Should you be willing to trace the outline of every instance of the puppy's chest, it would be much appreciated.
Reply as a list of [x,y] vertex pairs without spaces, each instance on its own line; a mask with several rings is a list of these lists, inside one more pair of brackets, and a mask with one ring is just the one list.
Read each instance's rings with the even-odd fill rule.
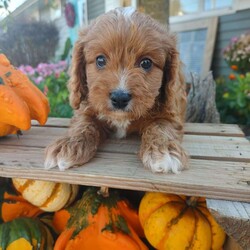
[[127,129],[122,127],[117,127],[115,132],[113,136],[115,137],[113,138],[122,139],[120,138],[125,138],[127,134]]
[[117,122],[118,121],[113,121],[111,122],[112,130],[112,135],[110,135],[114,138],[121,139],[121,138],[125,138],[128,132],[128,130],[130,123],[129,121]]
[[121,121],[115,120],[108,120],[100,119],[101,125],[109,136],[111,138],[120,139],[124,138],[130,134],[132,133],[136,133],[139,131],[138,124],[137,124],[133,121],[125,120]]

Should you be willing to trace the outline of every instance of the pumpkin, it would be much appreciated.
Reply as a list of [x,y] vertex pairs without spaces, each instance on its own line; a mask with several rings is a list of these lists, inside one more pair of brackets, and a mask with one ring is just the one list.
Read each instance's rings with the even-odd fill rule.
[[31,119],[35,119],[42,125],[46,123],[49,111],[49,104],[47,99],[43,93],[31,82],[27,76],[13,66],[11,64],[7,58],[4,54],[0,54],[0,115],[1,113],[0,122],[0,136],[16,133],[20,130],[28,130],[31,126]]
[[23,196],[25,200],[29,201],[32,204],[40,208],[41,210],[51,212],[56,211],[61,209],[65,206],[67,206],[73,202],[76,197],[78,193],[79,186],[65,183],[58,183],[46,181],[32,180],[26,179],[12,178],[12,183],[13,181],[14,186],[17,190]]
[[142,199],[139,208],[139,217],[144,230],[145,235],[150,244],[157,249],[162,250],[170,249],[173,250],[180,250],[185,249],[196,250],[200,249],[205,250],[218,250],[222,248],[226,236],[224,232],[211,215],[206,206],[206,202],[204,198],[200,198],[181,196],[171,194],[155,193],[148,192]]
[[55,212],[53,218],[52,222],[53,226],[57,232],[61,233],[64,229],[65,231],[69,218],[70,220],[70,216],[71,216],[69,211],[70,207],[68,207]]
[[52,250],[53,248],[54,240],[50,231],[46,225],[41,222],[38,218],[18,218],[8,222],[0,224],[0,250],[30,250],[34,249],[45,250]]
[[127,201],[121,199],[116,191],[110,191],[108,197],[98,193],[96,188],[88,188],[83,194],[82,198],[75,203],[72,207],[68,208],[68,211],[70,215],[66,228],[64,230],[59,236],[55,244],[54,250],[103,250],[119,250],[123,249],[130,250],[144,250],[148,249],[140,239],[136,231],[140,227],[138,215],[136,215],[136,211],[130,207]]
[[0,222],[7,222],[19,217],[35,217],[42,213],[43,211],[28,202],[20,195],[9,185],[5,183],[5,184],[1,185],[0,188]]

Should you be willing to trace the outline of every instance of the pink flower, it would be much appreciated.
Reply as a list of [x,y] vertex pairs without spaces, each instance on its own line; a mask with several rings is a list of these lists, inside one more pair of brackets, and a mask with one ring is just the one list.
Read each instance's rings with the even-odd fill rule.
[[35,70],[32,66],[28,65],[26,65],[25,69],[26,73],[30,75],[34,75],[35,74]]
[[236,43],[238,41],[238,37],[232,37],[231,40],[232,43]]
[[35,74],[35,70],[32,66],[28,65],[22,65],[17,69],[21,70],[24,74],[30,75],[34,75]]
[[38,76],[37,78],[34,78],[34,82],[38,85],[39,84],[44,80],[42,76]]

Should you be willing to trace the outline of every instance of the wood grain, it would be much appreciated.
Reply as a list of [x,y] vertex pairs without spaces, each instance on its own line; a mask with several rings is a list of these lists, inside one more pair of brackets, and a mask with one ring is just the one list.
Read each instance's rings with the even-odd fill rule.
[[[212,135],[236,137],[244,137],[244,134],[238,125],[232,124],[226,124],[200,123],[186,123],[184,128],[185,132],[185,134],[195,134],[208,135]],[[62,128],[66,128],[68,127],[70,123],[70,119],[66,118],[49,118],[47,122],[43,127],[54,127],[58,128],[58,127]],[[38,122],[36,121],[32,121],[32,125],[35,126],[39,126]]]
[[105,186],[124,189],[148,191],[156,191],[197,196],[204,196],[208,198],[250,202],[250,144],[242,135],[241,130],[235,125],[209,124],[186,124],[185,129],[186,133],[184,137],[183,145],[190,155],[189,169],[178,175],[170,174],[153,174],[148,170],[143,168],[142,164],[137,155],[140,143],[139,138],[135,136],[122,140],[115,140],[109,139],[100,147],[96,157],[82,167],[73,168],[63,172],[55,168],[51,170],[46,170],[43,168],[44,156],[44,148],[51,142],[67,132],[67,127],[69,123],[69,119],[50,119],[45,127],[34,125],[31,130],[24,132],[23,136],[19,137],[12,135],[0,139],[0,176],[7,177],[19,177],[28,178],[95,186]]
[[[183,141],[183,146],[189,154],[191,158],[196,159],[218,160],[219,161],[226,160],[244,162],[250,162],[250,151],[249,142],[243,137],[233,137],[225,136],[205,135],[207,136],[202,135],[186,134]],[[45,148],[50,143],[67,132],[67,128],[45,127],[34,127],[29,131],[24,131],[22,136],[18,138],[14,135],[6,138],[0,138],[0,144],[3,145],[24,146],[29,147],[38,147]],[[139,149],[140,142],[138,136],[133,136],[128,139],[116,140],[108,139],[99,149],[99,151],[125,154],[136,154]]]

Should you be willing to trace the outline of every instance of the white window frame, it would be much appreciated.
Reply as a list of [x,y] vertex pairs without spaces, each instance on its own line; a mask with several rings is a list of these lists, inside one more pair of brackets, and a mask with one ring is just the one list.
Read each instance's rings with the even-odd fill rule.
[[202,70],[201,74],[202,76],[206,76],[208,72],[209,72],[211,67],[213,54],[215,43],[216,34],[218,21],[218,17],[211,17],[213,18],[208,18],[200,20],[199,22],[195,21],[186,22],[182,23],[170,24],[170,27],[171,31],[178,33],[179,32],[196,30],[203,29],[207,29],[207,33],[205,46],[203,62],[201,62],[202,64]]
[[233,0],[232,6],[219,9],[215,9],[206,11],[203,11],[204,8],[202,6],[204,3],[204,1],[199,2],[201,3],[199,7],[200,9],[200,11],[195,13],[183,15],[184,16],[173,16],[169,17],[169,24],[174,23],[190,21],[203,18],[207,18],[215,16],[220,16],[234,13],[238,10],[243,8],[247,6],[250,8],[250,1],[248,0]]

